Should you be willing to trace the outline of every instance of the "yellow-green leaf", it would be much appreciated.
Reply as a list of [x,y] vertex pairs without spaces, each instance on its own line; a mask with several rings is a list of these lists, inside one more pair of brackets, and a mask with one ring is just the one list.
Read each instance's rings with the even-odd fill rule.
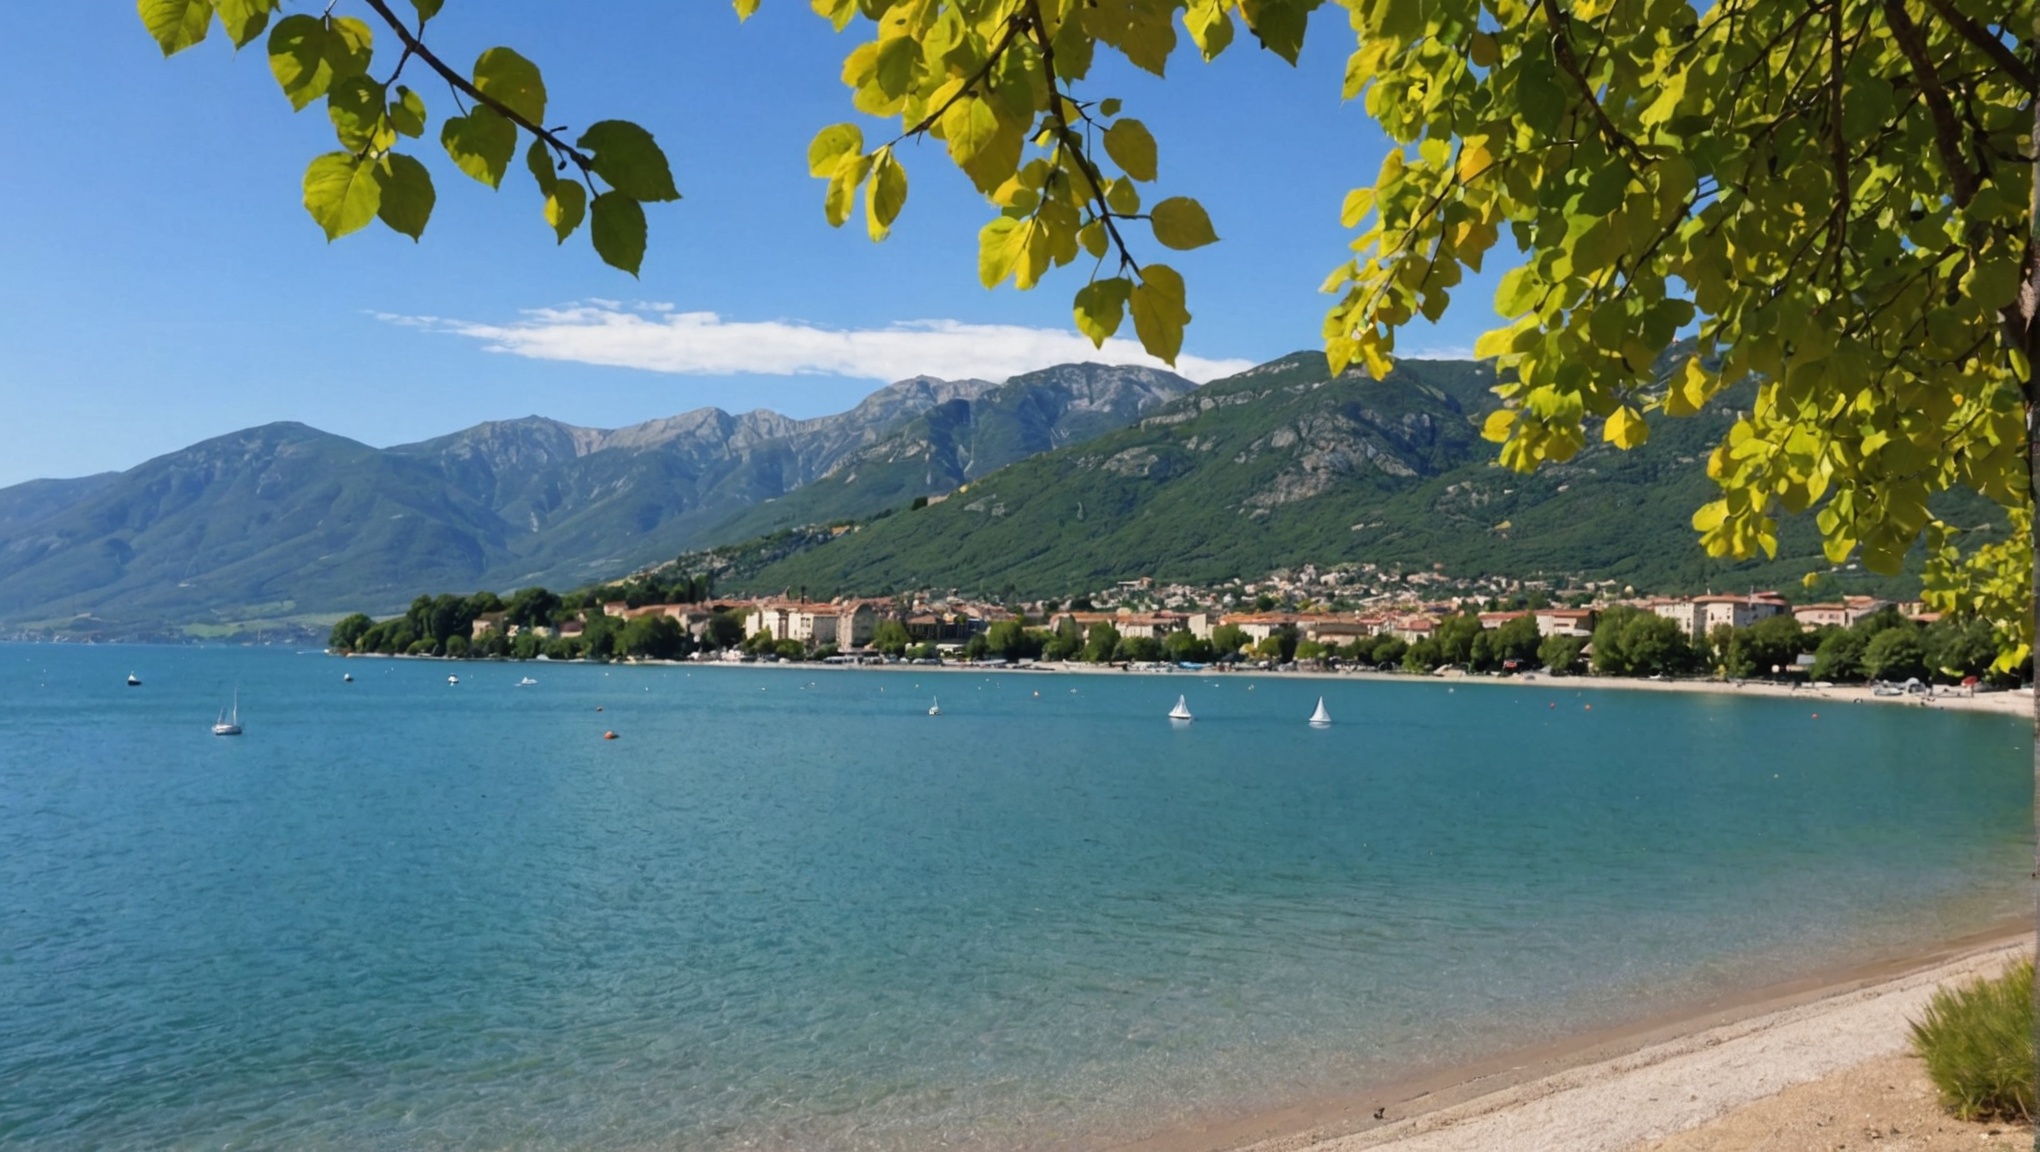
[[534,138],[525,153],[526,165],[544,195],[550,196],[559,180],[553,157],[543,141]]
[[272,29],[267,41],[268,58],[272,73],[294,108],[299,110],[328,91],[335,75],[327,53],[329,34],[323,21],[313,16],[298,14],[285,17]]
[[855,195],[872,167],[872,157],[851,153],[840,158],[825,194],[825,215],[832,227],[840,227],[848,218],[854,205]]
[[1218,238],[1203,207],[1193,199],[1185,197],[1171,197],[1155,205],[1151,211],[1150,220],[1157,241],[1167,247],[1178,250],[1189,250],[1215,242]]
[[1132,287],[1132,283],[1123,276],[1093,281],[1077,292],[1074,301],[1074,318],[1080,331],[1099,347],[1116,332],[1121,323]]
[[592,204],[591,234],[594,247],[604,262],[637,276],[646,246],[647,227],[643,209],[637,198],[613,190],[597,196]]
[[1604,439],[1622,449],[1627,450],[1640,446],[1648,440],[1649,428],[1641,413],[1627,405],[1623,405],[1607,418],[1603,433]]
[[266,28],[270,15],[278,0],[215,0],[215,5],[223,28],[237,49],[249,43]]
[[1104,134],[1104,143],[1107,154],[1120,169],[1135,180],[1150,182],[1157,178],[1157,156],[1155,140],[1139,119],[1122,119],[1115,122]]
[[479,57],[473,69],[473,83],[478,90],[533,125],[543,126],[547,95],[540,71],[536,65],[512,49],[498,46],[490,48]]
[[1000,124],[995,112],[989,104],[973,95],[963,95],[945,111],[940,122],[950,156],[959,166],[968,165],[992,144],[1000,132]]
[[818,178],[828,178],[833,175],[842,157],[854,153],[862,153],[863,134],[856,124],[842,123],[825,127],[816,134],[808,149],[808,164],[811,175]]
[[355,76],[336,82],[330,90],[327,101],[329,117],[343,146],[357,153],[370,149],[389,131],[385,122],[385,91],[383,85],[365,76]]
[[379,164],[380,196],[377,216],[390,228],[417,241],[421,238],[435,203],[435,193],[429,173],[424,165],[411,156],[390,152]]
[[403,135],[416,138],[421,137],[426,125],[426,108],[422,98],[415,91],[400,85],[396,90],[396,98],[390,102],[387,115],[392,128]]
[[163,55],[167,57],[201,42],[207,34],[213,14],[212,5],[206,0],[138,0],[138,12],[149,34],[156,40]]
[[587,200],[584,186],[571,178],[556,181],[547,198],[544,211],[547,222],[553,227],[558,242],[562,243],[581,223],[585,215]]
[[873,241],[882,241],[889,235],[890,227],[901,211],[907,196],[907,178],[903,168],[896,160],[890,147],[885,147],[875,154],[870,180],[866,188],[867,229]]
[[1173,366],[1180,351],[1184,328],[1191,318],[1185,306],[1184,286],[1180,275],[1166,265],[1150,264],[1140,270],[1141,283],[1131,289],[1130,304],[1137,336],[1146,351]]
[[733,4],[740,21],[748,20],[758,9],[760,0],[733,0]]
[[1355,228],[1372,210],[1374,203],[1374,190],[1370,187],[1355,188],[1347,194],[1342,206],[1340,219],[1342,228]]
[[441,143],[460,170],[492,188],[498,187],[515,150],[517,130],[512,123],[485,105],[477,105],[465,116],[450,118],[442,126]]
[[616,191],[637,201],[672,201],[680,199],[667,158],[650,133],[635,123],[618,120],[605,120],[591,125],[577,140],[577,146],[591,153],[593,170]]
[[1021,223],[1014,218],[1001,216],[992,220],[979,233],[979,272],[981,281],[987,289],[994,288],[1012,273],[1016,255],[1011,240]]
[[381,196],[379,165],[346,152],[335,152],[316,157],[307,168],[303,184],[303,201],[307,210],[325,233],[329,241],[358,230],[377,217]]

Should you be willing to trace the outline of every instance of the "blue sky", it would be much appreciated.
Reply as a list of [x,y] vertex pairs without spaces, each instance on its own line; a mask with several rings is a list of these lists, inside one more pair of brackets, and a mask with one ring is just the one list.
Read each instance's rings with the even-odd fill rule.
[[[521,170],[494,193],[451,169],[431,132],[416,152],[432,168],[440,199],[421,246],[378,226],[328,245],[299,204],[303,165],[334,146],[321,104],[295,115],[272,81],[258,43],[236,56],[222,36],[166,62],[142,30],[130,2],[0,5],[0,100],[14,111],[15,193],[0,226],[0,404],[10,430],[0,483],[123,468],[206,437],[273,420],[296,420],[380,446],[423,438],[486,420],[534,414],[611,427],[708,405],[812,415],[843,409],[887,378],[921,372],[999,377],[1067,348],[1076,265],[1031,292],[985,291],[975,279],[975,234],[990,212],[934,143],[902,148],[912,187],[905,215],[885,244],[827,226],[803,154],[818,127],[854,117],[837,71],[857,32],[836,35],[799,0],[769,0],[742,26],[725,2],[613,0],[599,18],[563,19],[592,8],[511,0],[449,0],[430,39],[457,64],[501,42],[543,67],[557,124],[625,116],[652,129],[672,159],[684,201],[652,208],[652,245],[639,281],[599,264],[581,234],[557,249]],[[1205,374],[1316,345],[1325,300],[1315,288],[1346,250],[1336,212],[1346,189],[1371,180],[1387,143],[1359,106],[1341,105],[1343,14],[1324,10],[1296,70],[1243,41],[1212,67],[1183,52],[1163,83],[1122,66],[1099,68],[1088,92],[1121,96],[1161,141],[1160,195],[1195,195],[1209,208],[1223,243],[1167,257],[1190,281],[1189,364]],[[1410,329],[1400,342],[1413,355],[1462,352],[1491,320],[1491,287],[1474,284],[1437,329]],[[419,83],[435,121],[453,109],[443,85]]]

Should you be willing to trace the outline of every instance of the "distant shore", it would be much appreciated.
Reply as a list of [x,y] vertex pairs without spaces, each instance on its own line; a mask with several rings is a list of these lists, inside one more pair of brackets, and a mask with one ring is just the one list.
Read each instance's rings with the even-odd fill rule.
[[[739,668],[847,672],[926,673],[1125,675],[1189,677],[1207,676],[1458,685],[1488,685],[1545,690],[1598,689],[1708,694],[1783,699],[1814,704],[1874,704],[2026,716],[2034,714],[2033,689],[2021,688],[1964,695],[1960,689],[1941,688],[1934,696],[1880,696],[1868,685],[1825,684],[1816,687],[1757,680],[1674,679],[1664,680],[1584,674],[1559,676],[1535,673],[1504,677],[1464,673],[1418,675],[1351,670],[1273,670],[1248,667],[1158,670],[1071,662],[1040,662],[1033,665],[990,666],[950,663],[939,665],[895,664],[831,664],[807,661],[774,663],[643,659],[618,662],[633,666],[700,668]],[[427,660],[457,664],[520,663],[584,663],[580,661],[532,661],[410,656],[373,653],[351,655],[345,658]]]

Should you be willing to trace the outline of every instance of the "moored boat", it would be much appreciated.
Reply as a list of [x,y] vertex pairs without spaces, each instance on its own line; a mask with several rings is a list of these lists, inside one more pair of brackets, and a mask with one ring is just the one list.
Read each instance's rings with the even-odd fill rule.
[[1180,695],[1178,701],[1168,714],[1168,718],[1173,721],[1190,721],[1194,718],[1187,705],[1187,697]]

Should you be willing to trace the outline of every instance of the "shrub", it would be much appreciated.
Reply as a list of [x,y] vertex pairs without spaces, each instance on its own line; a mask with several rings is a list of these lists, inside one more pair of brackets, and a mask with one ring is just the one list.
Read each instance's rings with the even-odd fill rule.
[[2035,1115],[2035,1065],[2033,994],[2034,965],[2025,959],[1995,979],[1982,979],[1959,988],[1936,991],[1922,1018],[1911,1026],[1913,1045],[1948,1110],[1964,1120],[1990,1119],[2027,1120]]

